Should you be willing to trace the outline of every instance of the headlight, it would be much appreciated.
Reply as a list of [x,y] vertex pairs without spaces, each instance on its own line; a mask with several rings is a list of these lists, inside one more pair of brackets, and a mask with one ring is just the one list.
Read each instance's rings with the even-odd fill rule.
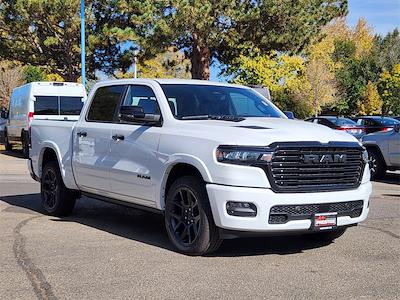
[[248,165],[259,162],[270,162],[272,158],[272,152],[268,152],[266,149],[262,148],[239,147],[231,146],[221,146],[217,148],[215,155],[218,162],[227,163],[237,164]]

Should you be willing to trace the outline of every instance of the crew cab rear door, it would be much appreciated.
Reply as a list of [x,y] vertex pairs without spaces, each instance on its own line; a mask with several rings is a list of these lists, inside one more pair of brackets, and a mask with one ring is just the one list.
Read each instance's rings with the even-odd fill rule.
[[[112,197],[120,200],[148,206],[155,206],[155,201],[156,187],[159,186],[163,170],[163,166],[158,157],[157,153],[162,127],[158,126],[151,126],[142,124],[124,123],[120,123],[113,126],[112,133],[113,138],[111,142],[111,155],[113,162],[110,168],[110,179],[111,183]],[[155,94],[151,86],[144,84],[129,85],[122,105],[127,106],[141,106],[146,114],[160,114],[160,110],[158,104]]]
[[117,119],[116,115],[119,104],[125,93],[126,85],[111,85],[97,88],[85,117],[81,117],[76,126],[74,131],[73,160],[73,167],[75,179],[77,184],[81,190],[97,194],[101,193],[105,196],[111,189],[109,174],[110,168],[113,162],[110,158],[110,150],[112,138],[112,129],[115,125]]

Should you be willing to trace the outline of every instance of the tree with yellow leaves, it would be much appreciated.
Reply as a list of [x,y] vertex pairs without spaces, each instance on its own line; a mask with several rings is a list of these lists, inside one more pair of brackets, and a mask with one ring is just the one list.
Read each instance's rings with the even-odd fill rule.
[[378,84],[378,90],[381,96],[383,103],[382,111],[386,114],[391,113],[396,115],[400,115],[400,64],[396,64],[391,72],[387,71],[383,71],[380,77]]
[[357,106],[359,114],[360,115],[374,115],[381,114],[382,110],[382,104],[383,104],[382,100],[379,95],[377,87],[370,81],[368,81],[365,91],[362,98],[357,102]]

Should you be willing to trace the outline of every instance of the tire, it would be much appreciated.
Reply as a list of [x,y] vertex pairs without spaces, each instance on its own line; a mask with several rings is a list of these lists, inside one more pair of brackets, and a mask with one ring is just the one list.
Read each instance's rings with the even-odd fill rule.
[[25,158],[29,158],[29,144],[27,140],[27,133],[26,135],[23,131],[21,135],[22,141],[22,147],[23,157]]
[[347,228],[339,228],[334,230],[326,232],[320,232],[308,234],[304,235],[305,238],[309,240],[315,241],[326,242],[330,242],[338,238],[344,234]]
[[385,176],[386,172],[386,165],[382,156],[379,150],[374,148],[369,148],[367,149],[368,153],[368,158],[370,167],[371,177],[372,180],[381,179]]
[[4,136],[4,140],[5,150],[8,151],[12,151],[12,144],[9,143],[9,141],[7,131],[5,131]]
[[58,163],[54,161],[49,161],[43,168],[41,180],[41,191],[42,207],[48,214],[56,216],[64,216],[68,215],[73,211],[75,204],[76,200],[76,196],[74,192],[66,188],[63,181],[59,168]]
[[193,176],[184,176],[176,180],[172,185],[167,194],[165,212],[165,225],[170,240],[177,250],[182,253],[189,255],[203,255],[217,250],[222,241],[219,234],[219,231],[214,222],[205,186],[203,181],[197,177]]

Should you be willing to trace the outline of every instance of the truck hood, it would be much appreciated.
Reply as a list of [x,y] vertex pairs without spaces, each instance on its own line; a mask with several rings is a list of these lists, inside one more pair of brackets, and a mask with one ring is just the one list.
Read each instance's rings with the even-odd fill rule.
[[325,126],[303,121],[278,118],[267,118],[248,118],[242,121],[238,122],[215,120],[190,120],[182,121],[179,127],[182,134],[210,140],[214,140],[220,144],[229,144],[263,146],[276,142],[283,142],[312,141],[324,143],[333,142],[358,142],[358,140],[351,135],[345,132],[329,128]]

